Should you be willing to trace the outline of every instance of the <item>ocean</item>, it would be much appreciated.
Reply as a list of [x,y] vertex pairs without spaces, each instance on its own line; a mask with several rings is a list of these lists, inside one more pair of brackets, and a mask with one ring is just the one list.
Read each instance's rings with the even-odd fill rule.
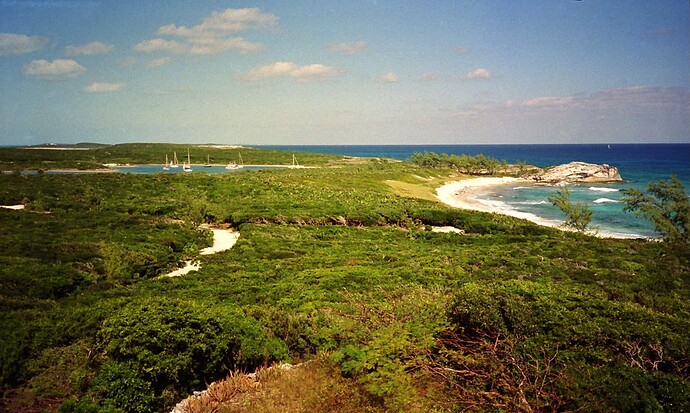
[[[686,193],[690,191],[690,144],[589,144],[539,145],[343,145],[262,146],[262,148],[364,157],[381,157],[404,160],[416,152],[426,152],[474,155],[482,154],[512,163],[522,161],[534,166],[545,167],[576,161],[616,166],[624,181],[619,183],[603,184],[573,184],[569,187],[573,202],[581,201],[593,211],[592,225],[604,233],[620,236],[637,237],[659,237],[652,225],[644,218],[625,211],[621,198],[625,189],[634,187],[645,192],[649,183],[656,182],[675,174],[686,188]],[[534,215],[540,219],[556,223],[563,222],[563,214],[547,200],[558,188],[520,184],[492,188],[477,197],[483,202],[504,210],[513,210]]]

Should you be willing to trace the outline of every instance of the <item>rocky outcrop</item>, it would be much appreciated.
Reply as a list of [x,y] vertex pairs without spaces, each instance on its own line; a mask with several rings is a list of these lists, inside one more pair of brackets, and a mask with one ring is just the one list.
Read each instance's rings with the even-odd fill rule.
[[600,165],[581,162],[571,162],[571,163],[560,165],[547,169],[532,177],[537,183],[552,184],[563,182],[618,182],[622,180],[617,168],[606,164]]

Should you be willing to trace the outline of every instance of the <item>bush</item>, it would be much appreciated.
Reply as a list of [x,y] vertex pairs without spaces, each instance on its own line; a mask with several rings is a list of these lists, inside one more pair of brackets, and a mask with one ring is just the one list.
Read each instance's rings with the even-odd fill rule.
[[585,205],[580,202],[573,204],[570,198],[570,193],[567,187],[562,187],[557,191],[556,195],[553,195],[548,198],[551,203],[559,208],[566,215],[565,226],[572,228],[581,233],[586,232],[592,219],[592,211]]
[[[247,318],[239,311],[231,307],[221,308],[197,305],[193,302],[165,300],[152,298],[141,302],[134,302],[105,320],[97,336],[99,348],[106,359],[115,364],[108,364],[99,376],[101,387],[126,389],[123,383],[129,380],[141,387],[150,386],[156,398],[165,397],[162,401],[166,405],[232,370],[251,369],[273,360],[285,357],[286,351],[281,341],[269,338],[255,320]],[[107,393],[108,398],[116,400],[129,397],[117,390]]]
[[631,188],[624,191],[625,210],[634,212],[638,216],[642,215],[648,219],[662,235],[665,240],[690,244],[690,200],[682,184],[676,176],[672,176],[669,182],[662,181],[648,185],[649,196],[639,191]]

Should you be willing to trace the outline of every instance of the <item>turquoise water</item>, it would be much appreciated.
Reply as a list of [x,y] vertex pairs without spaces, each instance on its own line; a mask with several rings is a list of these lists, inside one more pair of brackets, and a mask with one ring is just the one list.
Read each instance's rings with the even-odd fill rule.
[[[112,169],[122,173],[143,174],[150,174],[159,173],[170,174],[185,173],[181,166],[167,170],[163,170],[161,165],[132,165],[134,166],[113,167]],[[223,166],[215,166],[205,167],[202,165],[193,165],[193,169],[192,173],[202,172],[215,174],[226,173],[233,173],[245,171],[253,171],[269,169],[276,169],[276,167],[267,167],[245,166],[241,168],[228,170]]]
[[[624,211],[624,205],[621,200],[624,188],[637,187],[627,182],[613,184],[569,184],[568,188],[573,202],[581,202],[589,207],[593,213],[592,225],[598,228],[601,233],[631,237],[657,237],[652,225],[645,219]],[[477,198],[491,205],[506,210],[513,210],[529,213],[552,223],[559,224],[563,222],[564,216],[562,212],[548,202],[548,197],[556,193],[559,188],[528,185],[508,185],[501,187],[496,187]]]

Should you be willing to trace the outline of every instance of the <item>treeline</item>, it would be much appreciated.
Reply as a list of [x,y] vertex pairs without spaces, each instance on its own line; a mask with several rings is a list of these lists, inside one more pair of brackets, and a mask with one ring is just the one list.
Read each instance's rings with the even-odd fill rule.
[[508,165],[506,160],[500,160],[481,154],[475,156],[450,154],[443,153],[439,155],[434,152],[427,152],[423,153],[415,152],[408,160],[417,165],[428,168],[446,168],[453,169],[466,174],[475,175],[492,175],[498,172],[507,172]]

